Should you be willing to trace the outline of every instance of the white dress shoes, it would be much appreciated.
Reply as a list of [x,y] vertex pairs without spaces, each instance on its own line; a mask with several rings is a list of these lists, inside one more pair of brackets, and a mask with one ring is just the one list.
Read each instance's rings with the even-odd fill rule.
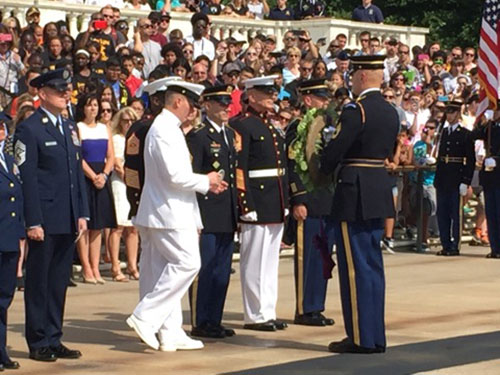
[[205,346],[202,341],[193,339],[183,332],[174,338],[167,339],[160,336],[160,345],[159,350],[165,352],[173,352],[177,350],[196,350],[201,349]]
[[158,351],[160,344],[156,336],[156,332],[154,332],[152,328],[147,325],[146,323],[142,322],[132,314],[126,321],[129,326],[134,329],[136,333],[141,339],[145,343],[150,347]]

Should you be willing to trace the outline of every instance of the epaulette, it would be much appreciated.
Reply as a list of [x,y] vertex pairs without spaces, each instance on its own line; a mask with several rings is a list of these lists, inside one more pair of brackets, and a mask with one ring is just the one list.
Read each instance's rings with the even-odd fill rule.
[[203,123],[198,124],[193,130],[195,134],[196,133],[203,129],[203,127],[204,129],[206,125]]

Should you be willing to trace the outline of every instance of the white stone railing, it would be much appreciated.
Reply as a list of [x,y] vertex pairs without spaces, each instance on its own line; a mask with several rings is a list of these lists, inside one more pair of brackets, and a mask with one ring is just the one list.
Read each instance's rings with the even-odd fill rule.
[[[213,35],[218,39],[227,37],[236,31],[251,37],[259,32],[267,35],[271,34],[276,36],[279,48],[281,49],[283,36],[286,31],[292,29],[301,29],[308,30],[314,41],[324,36],[328,42],[340,33],[344,33],[348,39],[348,48],[359,47],[359,33],[365,30],[370,31],[372,35],[380,38],[393,37],[410,46],[425,44],[425,38],[429,31],[427,28],[354,22],[355,21],[326,18],[320,18],[311,20],[295,21],[278,21],[245,19],[220,16],[211,16]],[[36,5],[41,10],[41,25],[51,21],[67,20],[71,35],[75,37],[80,30],[86,30],[91,13],[99,11],[99,7],[58,1],[8,0],[0,0],[0,5],[3,10],[4,17],[8,16],[11,11],[20,21],[25,26],[25,12],[31,6]],[[192,30],[190,22],[191,13],[172,12],[170,30],[179,29],[183,32],[184,36],[190,35]],[[135,21],[141,17],[146,17],[149,12],[125,9],[121,10],[122,19],[129,21],[129,32],[131,37],[134,30]]]

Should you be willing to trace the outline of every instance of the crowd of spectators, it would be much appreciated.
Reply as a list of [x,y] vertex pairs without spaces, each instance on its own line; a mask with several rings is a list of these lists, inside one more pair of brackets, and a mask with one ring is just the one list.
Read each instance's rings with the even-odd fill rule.
[[[470,128],[474,126],[478,100],[478,74],[475,48],[457,46],[449,50],[442,49],[438,41],[422,46],[409,46],[393,37],[381,39],[367,31],[359,32],[359,48],[348,48],[346,34],[339,34],[327,43],[325,53],[320,53],[321,43],[314,41],[307,30],[288,30],[283,37],[283,49],[278,49],[276,36],[259,34],[250,39],[238,32],[220,41],[211,32],[211,14],[240,17],[290,19],[323,15],[324,2],[312,0],[299,1],[298,9],[289,8],[286,0],[279,0],[272,10],[265,0],[233,0],[224,8],[218,0],[184,2],[168,1],[132,26],[122,19],[116,1],[93,14],[90,21],[74,39],[69,33],[65,21],[51,22],[40,26],[40,11],[32,6],[25,15],[29,26],[21,29],[17,19],[6,14],[0,26],[0,105],[11,118],[9,134],[13,134],[16,125],[29,116],[39,105],[37,90],[28,84],[46,69],[67,68],[72,74],[72,87],[65,116],[77,121],[81,139],[99,139],[105,143],[105,147],[98,146],[99,161],[94,152],[83,162],[90,195],[95,198],[96,212],[106,212],[111,206],[117,215],[97,220],[87,236],[80,239],[79,253],[85,279],[92,283],[103,282],[99,272],[101,229],[113,228],[106,232],[106,259],[112,263],[114,280],[125,280],[118,267],[118,248],[122,234],[127,245],[128,270],[132,278],[138,278],[137,263],[137,234],[125,214],[128,204],[123,194],[123,149],[124,135],[133,121],[150,115],[148,95],[142,90],[147,83],[166,76],[176,76],[208,87],[217,84],[230,84],[234,86],[230,117],[239,115],[246,104],[243,82],[251,77],[276,74],[279,90],[272,118],[275,126],[285,132],[288,122],[301,115],[303,108],[296,88],[302,80],[314,78],[326,80],[334,97],[327,111],[340,112],[344,104],[353,100],[350,90],[350,56],[367,54],[385,54],[383,96],[396,107],[400,115],[401,133],[389,166],[420,164],[424,157],[433,154],[436,129],[441,122],[447,101],[460,96],[467,102],[463,114],[463,124]],[[394,195],[406,226],[414,225],[413,211],[415,178],[396,175]],[[168,6],[172,10],[196,10],[191,19],[192,35],[186,35],[170,26],[171,16],[163,9]],[[383,22],[382,13],[369,1],[365,1],[353,12],[353,18],[373,22]],[[487,243],[484,216],[479,215],[474,238],[480,243]],[[151,9],[145,2],[134,0],[125,6],[134,9]],[[386,245],[391,246],[393,222],[387,222]],[[182,126],[187,133],[199,120],[197,116]],[[484,148],[479,141],[476,148],[478,164],[484,155]],[[110,181],[103,181],[101,171],[113,172]],[[425,186],[431,186],[433,177],[430,171],[424,180]],[[134,28],[133,38],[128,40],[128,28]],[[428,209],[431,220],[435,210]],[[429,206],[434,206],[431,193]]]

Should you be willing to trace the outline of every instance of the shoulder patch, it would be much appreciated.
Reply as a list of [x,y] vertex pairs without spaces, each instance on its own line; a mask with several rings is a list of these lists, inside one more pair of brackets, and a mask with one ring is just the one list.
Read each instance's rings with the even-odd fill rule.
[[193,130],[195,134],[196,133],[205,128],[206,125],[203,123],[198,124]]
[[26,146],[22,141],[18,140],[15,145],[15,157],[16,163],[19,167],[20,166],[26,161]]

